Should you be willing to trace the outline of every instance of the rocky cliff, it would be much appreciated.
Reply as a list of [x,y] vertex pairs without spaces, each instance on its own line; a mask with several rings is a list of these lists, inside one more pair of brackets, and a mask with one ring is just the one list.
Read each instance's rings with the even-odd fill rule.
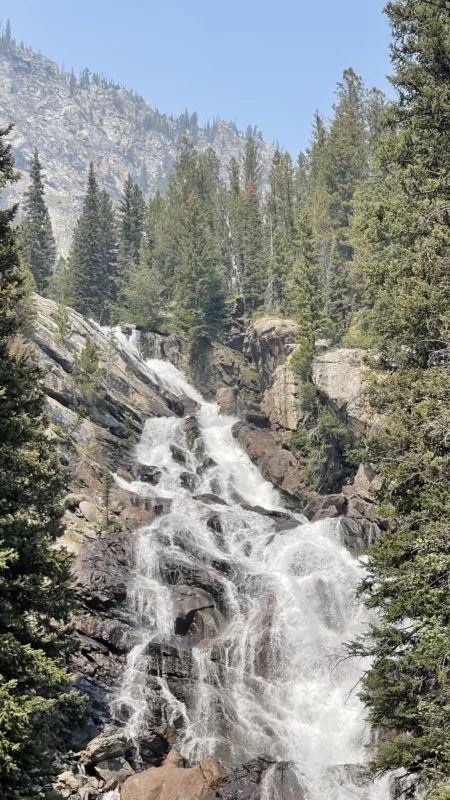
[[[288,764],[261,757],[233,771],[219,760],[209,758],[189,765],[172,749],[183,724],[182,704],[192,690],[192,647],[217,636],[228,624],[223,585],[231,565],[215,556],[210,565],[201,554],[195,566],[189,565],[184,555],[188,540],[175,543],[177,556],[167,553],[159,561],[162,579],[170,588],[177,613],[172,637],[152,640],[145,650],[146,688],[140,702],[148,705],[150,715],[139,739],[126,732],[120,707],[111,702],[126,669],[127,657],[137,640],[136,611],[130,601],[130,585],[136,572],[136,535],[142,526],[170,514],[170,500],[157,494],[162,473],[136,462],[135,449],[147,419],[184,417],[182,446],[171,445],[172,456],[180,465],[180,477],[217,542],[223,546],[225,502],[215,494],[195,494],[204,474],[218,466],[204,456],[195,400],[181,392],[174,393],[128,348],[70,309],[68,330],[62,338],[56,303],[36,296],[34,349],[42,367],[50,421],[49,435],[56,440],[67,483],[64,544],[74,553],[74,576],[84,605],[75,622],[81,650],[72,663],[72,683],[91,698],[91,711],[84,727],[75,732],[76,753],[56,755],[52,785],[58,796],[81,800],[92,800],[123,785],[121,800],[248,798],[258,799],[269,778],[274,798],[303,798],[301,781]],[[125,328],[121,339],[139,344],[146,357],[163,357],[183,369],[208,400],[217,399],[225,413],[239,416],[232,433],[262,472],[283,494],[295,514],[303,510],[312,520],[339,516],[341,536],[354,553],[376,537],[380,523],[375,512],[376,477],[366,465],[360,468],[356,480],[336,496],[319,496],[310,489],[293,454],[284,445],[294,425],[301,424],[297,401],[302,388],[288,366],[294,345],[295,324],[277,319],[261,321],[247,328],[238,348],[216,343],[205,344],[192,360],[182,337],[139,333],[131,327]],[[344,413],[358,420],[367,412],[354,399],[363,395],[363,355],[353,351],[347,401],[344,395],[350,355],[335,350],[330,363],[319,354],[315,371],[320,386]],[[269,512],[264,508],[242,504],[243,513],[276,533],[298,528],[298,520],[291,513]],[[88,338],[94,342],[99,357],[95,392],[77,378],[77,361]],[[158,677],[163,676],[180,709],[178,715],[170,711]],[[155,487],[151,497],[138,488],[147,485]],[[337,364],[345,365],[336,378]]]
[[[161,114],[137,94],[103,79],[82,81],[75,80],[49,59],[22,46],[14,45],[3,46],[0,54],[0,126],[12,122],[15,126],[12,140],[16,166],[23,171],[21,180],[15,189],[7,192],[9,198],[20,199],[27,184],[28,161],[34,149],[38,148],[45,173],[46,196],[58,245],[63,252],[67,251],[73,227],[80,210],[84,193],[88,163],[92,160],[97,168],[100,182],[117,202],[129,172],[147,195],[165,187],[181,136],[186,134],[201,149],[212,145],[219,158],[223,175],[232,156],[240,160],[245,142],[244,136],[231,123],[216,121],[210,129],[199,128],[191,119],[174,119]],[[261,141],[260,146],[265,174],[275,150],[272,146]]]

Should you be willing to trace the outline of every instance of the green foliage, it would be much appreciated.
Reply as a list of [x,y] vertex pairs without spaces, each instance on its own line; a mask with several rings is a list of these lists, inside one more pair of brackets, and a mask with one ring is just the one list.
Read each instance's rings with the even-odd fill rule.
[[78,220],[73,237],[69,260],[71,277],[70,285],[71,295],[64,298],[80,313],[104,322],[108,315],[108,310],[113,294],[115,263],[115,241],[114,222],[110,203],[105,193],[99,190],[92,161],[89,167],[87,190],[81,215]]
[[57,327],[57,334],[56,338],[57,342],[61,347],[65,348],[70,338],[71,331],[70,318],[67,306],[62,303],[59,303],[56,311],[53,316],[53,319]]
[[314,488],[321,492],[330,493],[341,490],[343,483],[354,471],[347,457],[347,453],[351,439],[348,429],[344,426],[324,404],[315,386],[309,383],[304,383],[301,388],[302,394],[302,409],[308,415],[307,419],[299,429],[292,434],[289,445],[291,450],[296,456],[303,468],[305,476]]
[[22,248],[25,262],[32,273],[39,293],[45,294],[49,289],[56,264],[56,244],[54,239],[50,217],[44,198],[44,188],[42,178],[42,170],[37,149],[35,150],[30,162],[30,184],[24,196],[24,216],[20,227]]
[[100,391],[103,376],[100,368],[98,352],[97,348],[91,338],[87,337],[84,345],[79,355],[75,358],[73,364],[72,377],[76,386],[83,395],[87,403],[91,402],[95,394]]
[[250,316],[263,305],[266,296],[267,280],[268,249],[263,224],[262,206],[260,196],[260,187],[262,170],[261,160],[257,143],[252,137],[246,140],[243,165],[244,187],[240,200],[239,208],[240,218],[240,244],[242,259],[242,292],[246,311]]
[[393,33],[392,57],[395,70],[392,80],[399,97],[386,112],[384,124],[378,136],[370,183],[358,192],[352,235],[356,252],[356,264],[363,269],[363,277],[356,289],[370,308],[367,316],[371,336],[378,346],[385,373],[372,389],[372,402],[384,420],[375,437],[369,440],[366,457],[386,480],[378,498],[396,520],[396,528],[384,533],[370,552],[367,578],[361,587],[368,606],[378,613],[369,635],[354,644],[353,652],[372,657],[372,667],[364,678],[362,696],[368,706],[372,725],[391,737],[383,737],[372,762],[375,772],[403,769],[406,796],[449,797],[450,778],[449,687],[448,661],[450,624],[448,578],[450,568],[449,445],[450,404],[449,347],[450,310],[448,276],[450,235],[449,198],[450,144],[446,120],[450,111],[448,64],[450,57],[450,6],[447,0],[395,0],[386,6]]
[[[47,421],[43,412],[44,398],[39,385],[40,374],[20,336],[20,304],[24,295],[24,273],[19,261],[16,232],[13,226],[14,210],[0,210],[0,790],[4,800],[19,800],[32,795],[32,775],[44,774],[53,748],[61,745],[83,703],[78,695],[62,691],[69,680],[64,668],[67,655],[73,644],[67,624],[76,603],[70,584],[70,559],[65,550],[54,546],[63,532],[61,499],[62,485],[56,450],[46,434]],[[2,188],[14,179],[13,160],[10,147],[5,140],[9,128],[0,130],[0,184]]]

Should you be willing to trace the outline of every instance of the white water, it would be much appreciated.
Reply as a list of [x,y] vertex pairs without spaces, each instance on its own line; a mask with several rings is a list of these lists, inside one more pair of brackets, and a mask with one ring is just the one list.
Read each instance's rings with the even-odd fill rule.
[[[139,531],[135,574],[131,597],[141,638],[130,654],[121,689],[115,705],[136,741],[152,723],[152,715],[163,705],[163,722],[180,730],[177,748],[192,762],[209,753],[237,765],[263,754],[295,762],[306,783],[310,800],[385,800],[388,796],[387,785],[356,786],[342,765],[365,763],[368,735],[363,709],[354,691],[364,665],[343,659],[343,644],[356,637],[367,621],[366,612],[354,595],[363,567],[341,544],[338,523],[330,519],[310,525],[299,515],[296,529],[276,533],[274,520],[242,508],[241,502],[281,510],[281,498],[235,442],[231,430],[235,420],[221,415],[216,404],[207,404],[176,368],[164,361],[150,360],[142,368],[172,394],[187,395],[200,404],[198,417],[205,447],[203,455],[194,455],[186,446],[183,420],[169,417],[149,420],[135,456],[140,463],[158,467],[163,475],[158,487],[134,483],[135,492],[172,499],[171,512]],[[146,656],[152,641],[173,642],[175,611],[173,586],[163,585],[168,563],[177,565],[182,572],[200,570],[209,575],[219,593],[223,619],[221,628],[192,648],[192,683],[185,701],[175,698],[164,675],[148,676]],[[194,472],[207,455],[217,464],[204,472],[193,494],[218,494],[228,505],[205,505],[180,484],[181,472]],[[137,343],[123,338],[118,344],[138,361]],[[173,459],[170,444],[185,450],[187,463],[182,465]],[[222,534],[210,529],[205,522],[214,513],[221,518]],[[264,793],[265,800],[273,800],[269,786]],[[172,582],[183,584],[186,578],[180,577]]]

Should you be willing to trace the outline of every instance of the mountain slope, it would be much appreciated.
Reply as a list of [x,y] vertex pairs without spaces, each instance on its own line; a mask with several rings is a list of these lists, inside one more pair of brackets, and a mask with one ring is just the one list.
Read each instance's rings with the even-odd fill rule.
[[[98,75],[90,76],[87,70],[77,79],[46,57],[12,41],[7,42],[4,36],[0,38],[0,125],[14,121],[13,148],[18,168],[23,171],[22,179],[9,197],[20,199],[27,184],[28,159],[37,146],[46,174],[46,194],[58,245],[62,252],[67,251],[73,226],[80,211],[89,160],[97,166],[100,182],[117,202],[128,172],[140,184],[147,195],[165,187],[181,137],[187,134],[201,150],[211,144],[218,155],[223,175],[232,156],[241,159],[246,139],[234,124],[218,120],[204,128],[198,127],[196,115],[183,114],[177,120],[162,114],[148,104],[141,96]],[[274,151],[273,146],[260,141],[264,166],[266,172]]]

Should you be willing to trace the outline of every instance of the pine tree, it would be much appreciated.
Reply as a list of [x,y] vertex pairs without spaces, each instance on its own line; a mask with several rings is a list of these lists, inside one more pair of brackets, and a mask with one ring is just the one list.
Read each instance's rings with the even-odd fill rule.
[[[16,800],[32,795],[36,775],[44,774],[56,743],[60,747],[70,711],[80,704],[76,695],[62,693],[69,677],[64,669],[65,657],[70,641],[61,624],[67,623],[74,606],[74,598],[70,585],[70,561],[65,550],[53,546],[62,533],[61,481],[56,451],[46,434],[47,421],[43,413],[44,397],[39,385],[40,374],[20,337],[20,305],[24,296],[24,278],[18,255],[16,231],[13,227],[14,209],[0,210],[0,548],[0,749],[0,789],[4,800]],[[10,146],[5,141],[9,128],[0,130],[0,189],[15,179]]]
[[297,342],[299,346],[296,357],[296,370],[304,379],[309,378],[312,359],[315,353],[315,345],[317,337],[322,333],[326,322],[322,293],[319,256],[312,223],[311,214],[308,210],[304,210],[299,217],[296,228],[296,245],[297,249],[295,261],[287,279],[287,312],[298,322]]
[[145,202],[141,189],[132,179],[130,174],[128,175],[120,202],[118,213],[118,274],[117,279],[119,299],[119,303],[123,302],[122,297],[135,267],[139,265],[141,241],[144,226],[146,209]]
[[100,321],[108,301],[110,291],[106,266],[103,259],[102,244],[102,234],[100,216],[100,195],[94,168],[92,161],[89,166],[87,190],[81,215],[78,220],[74,233],[69,260],[72,280],[73,292],[71,300],[75,309],[87,316],[92,316]]
[[450,5],[448,0],[395,0],[386,6],[393,33],[392,57],[395,70],[392,80],[399,96],[387,111],[386,126],[377,139],[371,185],[361,198],[355,223],[357,258],[365,267],[365,290],[370,309],[371,330],[385,374],[372,390],[371,401],[383,422],[368,446],[366,458],[375,465],[384,482],[378,499],[397,521],[391,530],[384,532],[370,554],[367,579],[363,585],[368,606],[377,613],[369,634],[353,646],[357,655],[369,655],[372,665],[364,679],[362,696],[368,706],[372,723],[382,734],[372,765],[378,772],[400,770],[399,779],[406,796],[448,799],[450,795],[449,662],[450,643],[448,578],[450,570],[450,449],[448,433],[450,416],[449,341],[450,320],[449,271],[450,234],[450,145],[447,122],[450,111],[450,86],[447,73],[450,60]]
[[241,226],[241,241],[243,264],[242,289],[246,312],[251,315],[262,306],[265,300],[267,285],[267,249],[263,223],[261,201],[259,192],[262,173],[262,166],[258,147],[253,137],[246,140],[243,168],[245,186],[241,206],[242,221]]
[[[112,307],[116,299],[116,292],[117,288],[116,281],[118,265],[118,249],[116,219],[111,199],[106,190],[99,191],[99,212],[100,234],[100,253],[102,265],[102,271],[105,277],[105,283],[102,294],[102,299],[105,306]],[[108,313],[104,313],[103,319],[106,323],[108,319]]]
[[209,209],[193,191],[187,199],[183,212],[183,228],[181,240],[181,260],[177,275],[177,286],[175,296],[174,324],[176,329],[180,329],[188,333],[190,342],[194,347],[202,338],[215,339],[224,325],[225,313],[224,288],[221,273],[221,256],[217,241],[209,223]]
[[36,283],[37,291],[42,294],[48,291],[56,264],[56,245],[52,230],[50,216],[44,198],[44,188],[42,178],[42,170],[37,149],[36,149],[30,162],[30,185],[24,196],[24,206],[25,214],[21,226],[21,235],[22,247],[25,261],[32,273]]
[[276,150],[269,175],[269,185],[270,189],[266,205],[267,209],[268,223],[270,227],[270,251],[269,274],[266,301],[266,306],[270,312],[281,312],[285,309],[286,295],[286,279],[291,269],[295,257],[294,238],[295,234],[294,223],[294,171],[291,158],[288,153],[284,154]]

